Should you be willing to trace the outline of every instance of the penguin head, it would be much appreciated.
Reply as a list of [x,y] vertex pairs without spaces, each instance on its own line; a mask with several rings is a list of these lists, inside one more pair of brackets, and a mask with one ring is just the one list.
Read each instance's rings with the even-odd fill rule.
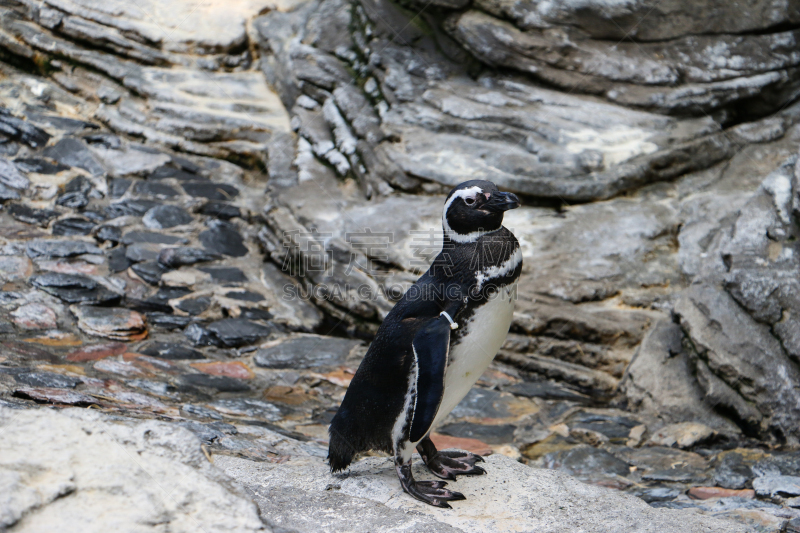
[[484,234],[498,229],[502,226],[504,211],[519,207],[520,203],[516,195],[512,193],[500,192],[494,183],[482,180],[470,180],[462,183],[451,190],[445,202],[443,212],[443,227],[445,234],[453,241],[463,243],[472,242]]

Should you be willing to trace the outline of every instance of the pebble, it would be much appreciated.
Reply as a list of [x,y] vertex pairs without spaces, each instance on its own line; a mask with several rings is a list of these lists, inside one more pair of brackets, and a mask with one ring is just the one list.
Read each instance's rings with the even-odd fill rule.
[[123,178],[112,178],[109,183],[109,196],[112,198],[121,198],[125,194],[132,184],[132,180]]
[[163,183],[155,182],[142,182],[140,181],[135,183],[133,192],[138,195],[162,198],[173,198],[179,194],[175,189]]
[[58,163],[54,164],[42,158],[19,158],[14,160],[15,165],[20,169],[26,172],[30,172],[48,175],[56,174],[65,170],[67,170],[71,167]]
[[153,285],[158,285],[161,279],[162,274],[167,270],[159,265],[157,261],[152,260],[134,264],[130,268],[137,276],[147,283]]
[[228,283],[242,283],[248,281],[247,277],[241,269],[234,267],[198,267],[199,270],[208,273],[214,281]]
[[146,244],[155,244],[172,245],[181,243],[185,240],[181,237],[154,232],[134,230],[128,232],[123,235],[121,242],[126,245],[141,243]]
[[198,213],[222,220],[229,220],[233,218],[241,218],[242,216],[241,210],[235,206],[225,202],[214,201],[210,201],[201,206]]
[[778,496],[785,497],[800,496],[800,477],[796,476],[776,475],[766,475],[754,479],[752,483],[753,488],[758,496],[763,496],[774,497]]
[[37,239],[30,241],[27,245],[27,253],[29,257],[33,259],[42,258],[65,257],[72,257],[85,254],[95,254],[102,255],[102,250],[95,245],[88,242],[76,240],[52,240]]
[[18,397],[31,399],[35,401],[40,402],[81,406],[86,406],[98,403],[95,399],[90,396],[70,390],[46,387],[35,387],[33,388],[19,388],[14,391],[14,395]]
[[138,349],[140,353],[151,356],[171,360],[189,360],[204,359],[205,357],[201,352],[185,346],[175,343],[156,342],[150,343]]
[[265,299],[263,295],[252,291],[244,290],[238,290],[236,291],[231,291],[226,293],[225,297],[237,300],[252,302],[260,302]]
[[633,494],[648,503],[668,501],[673,500],[681,494],[680,490],[674,488],[664,487],[655,487],[653,488],[645,488],[634,491]]
[[183,329],[190,325],[192,321],[191,317],[187,317],[161,313],[147,313],[148,320],[152,325],[171,330],[174,329]]
[[221,256],[199,248],[185,247],[177,247],[173,248],[164,248],[158,255],[158,262],[166,268],[177,268],[181,266],[185,266],[192,265],[197,263],[218,260]]
[[62,219],[55,222],[52,228],[52,234],[59,236],[84,235],[89,235],[96,225],[95,223],[84,218],[74,217]]
[[146,261],[155,261],[157,258],[162,247],[161,245],[156,245],[148,243],[136,243],[127,246],[125,254],[128,260],[134,263]]
[[64,389],[74,389],[77,385],[81,383],[80,379],[55,373],[47,372],[21,372],[14,375],[15,380],[19,383],[33,387],[57,388]]
[[491,444],[501,444],[513,441],[516,426],[509,424],[491,425],[466,422],[459,422],[441,426],[438,431],[443,434],[458,437],[476,439]]
[[241,392],[250,390],[249,386],[241,380],[224,376],[218,376],[201,373],[196,374],[185,374],[180,377],[179,382],[184,385],[214,389],[221,392]]
[[22,174],[17,166],[13,163],[4,158],[0,157],[0,183],[10,188],[24,190],[28,188],[31,182]]
[[737,497],[751,499],[755,497],[755,491],[751,489],[735,490],[718,487],[709,487],[697,486],[689,489],[687,494],[692,498],[702,500],[714,498],[718,498]]
[[188,196],[205,198],[210,200],[227,201],[232,199],[238,196],[239,192],[237,188],[228,184],[221,184],[204,181],[187,181],[180,184]]
[[161,205],[161,203],[155,201],[140,199],[129,199],[111,204],[106,207],[104,211],[107,217],[111,219],[123,216],[142,216],[148,211],[154,207]]
[[205,327],[195,324],[186,329],[186,336],[198,345],[216,345],[222,347],[237,347],[256,342],[274,331],[272,327],[261,325],[245,319],[231,318],[212,322]]
[[59,215],[59,212],[53,210],[32,208],[23,204],[12,204],[7,208],[7,212],[15,219],[28,224],[45,226],[53,219]]
[[171,205],[165,205],[152,208],[145,214],[142,220],[143,224],[150,229],[165,229],[188,224],[193,221],[193,217],[184,209],[180,207]]
[[57,318],[56,314],[52,309],[41,303],[32,303],[20,307],[11,313],[14,324],[21,328],[30,330],[47,329],[52,329],[57,327]]
[[80,209],[88,205],[89,201],[88,195],[91,190],[92,186],[91,182],[83,176],[78,176],[67,183],[62,194],[58,196],[55,204],[74,209]]
[[269,421],[276,421],[281,419],[281,412],[279,408],[272,404],[264,401],[250,398],[233,398],[231,399],[219,399],[209,404],[211,407],[224,414],[239,416],[245,416],[255,418],[260,418]]
[[0,203],[4,203],[9,201],[20,200],[21,198],[20,194],[16,191],[12,189],[1,183],[0,184]]
[[625,443],[629,437],[631,430],[635,427],[641,424],[638,420],[621,416],[612,416],[587,412],[583,411],[579,411],[566,419],[566,424],[571,428],[591,430],[606,436],[613,442]]
[[33,271],[33,265],[29,258],[24,256],[0,256],[0,280],[11,282],[12,281],[28,279]]
[[77,274],[69,274],[53,272],[33,276],[30,280],[32,284],[48,293],[53,295],[68,303],[112,303],[120,300],[121,295],[107,289],[88,276]]
[[546,455],[543,461],[545,467],[564,471],[572,475],[581,476],[587,476],[598,473],[622,476],[628,476],[630,472],[629,464],[604,450],[585,445],[581,445],[568,450],[554,452]]
[[5,107],[0,107],[0,123],[3,127],[3,134],[26,144],[31,147],[36,148],[44,146],[48,142],[51,137],[46,131],[24,120],[14,116]]
[[255,364],[260,367],[275,369],[302,369],[324,367],[344,366],[349,356],[364,344],[356,340],[305,334],[270,341],[258,349],[254,358]]
[[87,146],[79,140],[67,137],[60,140],[54,146],[48,147],[42,152],[43,156],[54,160],[66,166],[82,168],[95,176],[99,176],[105,173],[104,169],[89,150]]
[[240,379],[251,379],[255,377],[254,372],[244,363],[240,361],[226,362],[220,360],[215,362],[199,363],[193,363],[190,366],[204,373],[217,376],[225,376]]
[[205,179],[195,173],[188,172],[171,166],[163,166],[156,169],[146,177],[149,180],[156,180],[168,178],[173,178],[182,181],[195,181],[202,180]]
[[115,226],[103,225],[98,230],[96,234],[96,238],[101,241],[107,241],[115,244],[120,242],[122,239],[122,232],[121,228]]
[[757,452],[756,456],[752,453],[746,450],[732,450],[721,453],[717,459],[717,466],[714,472],[714,482],[721,487],[729,489],[744,489],[746,485],[755,475],[751,467],[755,461],[765,456],[764,452]]
[[77,319],[79,328],[87,334],[97,336],[109,338],[113,340],[128,341],[141,340],[147,336],[147,329],[144,317],[137,312],[122,308],[103,308],[81,305],[71,305],[70,309]]
[[112,250],[108,255],[108,266],[110,271],[115,272],[121,272],[127,270],[133,263],[127,256],[126,246],[118,246]]
[[208,297],[197,297],[199,298],[184,299],[175,304],[178,309],[187,313],[193,316],[199,315],[208,308],[211,303],[211,299]]
[[232,224],[225,222],[213,220],[208,223],[209,229],[201,233],[198,237],[204,248],[210,252],[235,257],[241,257],[247,254],[248,250],[244,243],[243,238]]

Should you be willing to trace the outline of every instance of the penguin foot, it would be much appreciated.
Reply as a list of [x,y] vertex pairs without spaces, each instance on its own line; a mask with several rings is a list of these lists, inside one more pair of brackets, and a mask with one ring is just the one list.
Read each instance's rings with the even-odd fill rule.
[[437,451],[431,439],[427,437],[418,444],[417,449],[426,465],[433,474],[443,479],[455,480],[457,475],[482,475],[486,473],[484,469],[476,465],[476,463],[485,461],[481,456],[464,451],[456,450]]
[[448,502],[451,501],[466,500],[465,496],[459,492],[448,490],[444,488],[448,483],[440,481],[415,481],[411,471],[411,462],[404,464],[396,463],[396,469],[402,486],[405,492],[417,499],[430,505],[442,508],[451,508]]

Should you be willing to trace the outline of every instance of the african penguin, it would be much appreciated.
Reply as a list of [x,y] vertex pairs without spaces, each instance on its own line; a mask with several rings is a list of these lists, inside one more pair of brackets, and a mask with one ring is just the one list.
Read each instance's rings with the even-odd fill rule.
[[491,362],[506,337],[512,318],[517,282],[522,266],[522,254],[515,236],[502,225],[504,212],[520,205],[515,194],[501,192],[490,181],[474,180],[462,183],[452,190],[445,201],[442,221],[444,233],[442,250],[429,269],[405,294],[385,318],[350,384],[342,403],[329,428],[329,461],[332,472],[341,471],[349,465],[356,453],[374,449],[393,454],[397,472],[404,490],[417,499],[435,506],[450,508],[448,501],[465,499],[463,494],[445,489],[446,483],[441,481],[414,481],[411,469],[412,452],[417,449],[430,472],[443,479],[454,480],[457,474],[485,474],[484,470],[475,464],[484,460],[479,455],[458,451],[437,451],[429,435],[467,393]]

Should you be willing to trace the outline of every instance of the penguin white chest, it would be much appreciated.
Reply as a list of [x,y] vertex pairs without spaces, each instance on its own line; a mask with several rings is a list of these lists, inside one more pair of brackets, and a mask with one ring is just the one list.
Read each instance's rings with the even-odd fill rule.
[[465,396],[489,365],[505,340],[512,320],[516,294],[516,282],[500,289],[497,293],[482,305],[476,308],[471,318],[464,324],[460,324],[460,328],[464,328],[464,333],[457,345],[451,347],[445,377],[445,384],[443,398],[433,424],[435,428]]

